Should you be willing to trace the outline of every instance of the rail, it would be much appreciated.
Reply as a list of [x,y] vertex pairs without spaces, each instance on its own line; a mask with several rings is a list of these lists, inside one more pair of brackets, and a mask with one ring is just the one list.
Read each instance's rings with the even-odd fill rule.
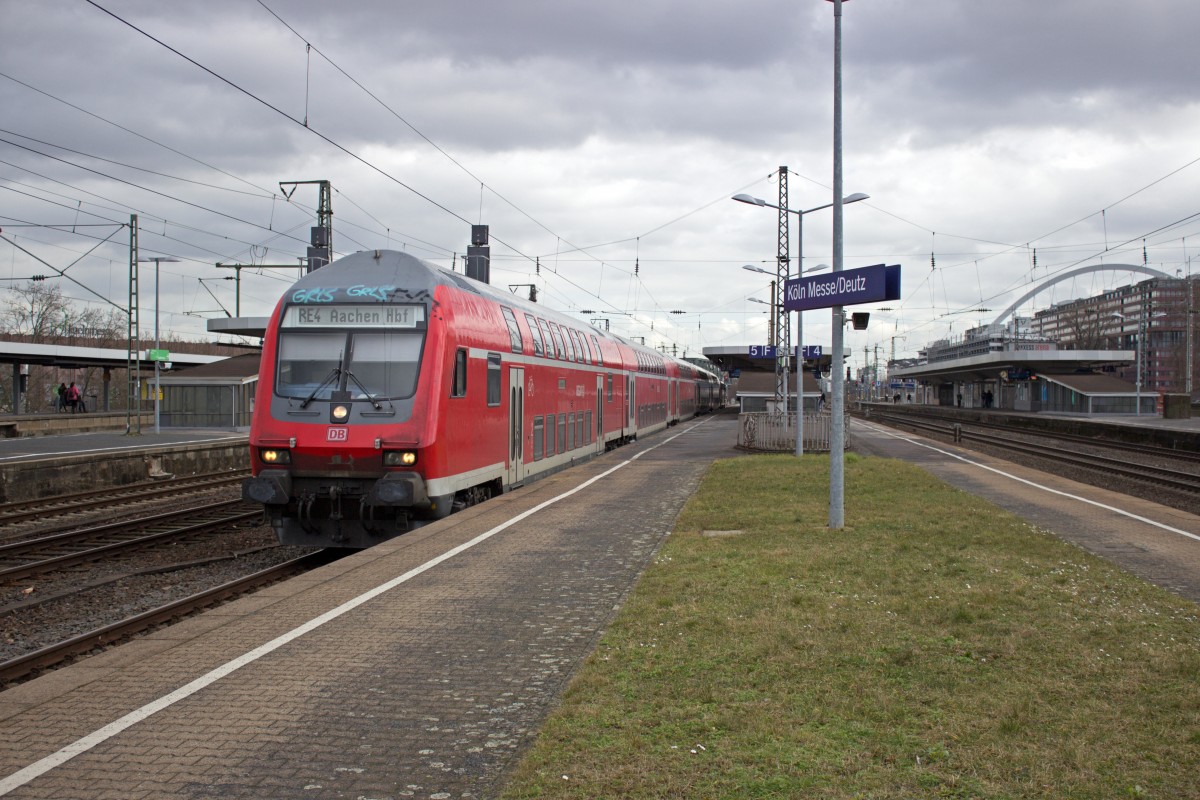
[[[739,422],[737,446],[746,449],[764,451],[794,452],[796,443],[796,414],[776,412],[739,413]],[[826,410],[813,414],[805,414],[803,424],[803,448],[805,452],[829,452],[833,417]],[[850,447],[849,420],[847,416],[846,424],[845,447]]]

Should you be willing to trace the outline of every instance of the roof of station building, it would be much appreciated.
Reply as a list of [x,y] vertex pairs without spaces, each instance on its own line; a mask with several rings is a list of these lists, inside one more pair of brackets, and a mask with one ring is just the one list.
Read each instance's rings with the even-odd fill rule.
[[1004,350],[968,357],[951,359],[892,369],[889,376],[897,378],[913,378],[921,380],[993,380],[1001,378],[1000,372],[1025,369],[1038,374],[1063,375],[1130,363],[1136,358],[1135,351],[1128,350]]

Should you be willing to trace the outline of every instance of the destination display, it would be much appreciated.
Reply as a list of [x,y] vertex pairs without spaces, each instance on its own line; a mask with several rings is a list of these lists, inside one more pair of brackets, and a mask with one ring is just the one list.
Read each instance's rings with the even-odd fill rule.
[[784,309],[788,312],[900,299],[900,266],[879,264],[866,267],[792,279],[785,282]]
[[284,328],[357,328],[410,329],[425,321],[424,305],[388,305],[316,304],[299,306],[293,305],[286,308],[282,324]]

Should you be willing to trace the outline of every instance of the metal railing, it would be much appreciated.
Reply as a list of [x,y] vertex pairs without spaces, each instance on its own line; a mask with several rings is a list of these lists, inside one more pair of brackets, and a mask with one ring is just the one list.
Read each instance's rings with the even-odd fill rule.
[[[796,413],[769,412],[739,413],[739,422],[737,446],[746,449],[770,451],[795,452],[796,439]],[[805,452],[829,452],[832,417],[827,411],[804,415],[803,429],[804,438],[803,447]],[[847,449],[850,445],[849,426],[847,417],[844,441]]]

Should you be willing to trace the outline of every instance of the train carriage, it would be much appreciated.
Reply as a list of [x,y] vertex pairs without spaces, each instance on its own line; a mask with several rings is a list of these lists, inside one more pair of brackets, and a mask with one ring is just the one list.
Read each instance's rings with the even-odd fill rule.
[[348,256],[305,276],[279,301],[267,328],[250,436],[252,475],[243,485],[243,497],[261,504],[282,543],[362,548],[671,424],[695,413],[700,385],[682,362],[401,252],[369,251]]

